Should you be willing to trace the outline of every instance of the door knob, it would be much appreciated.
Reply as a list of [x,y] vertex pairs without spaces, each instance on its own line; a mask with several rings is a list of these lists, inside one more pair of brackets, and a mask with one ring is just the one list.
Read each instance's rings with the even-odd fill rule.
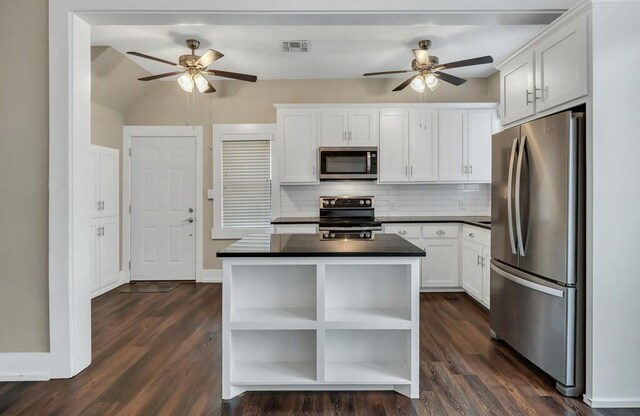
[[187,222],[192,223],[194,222],[194,218],[192,217],[189,218],[183,221]]

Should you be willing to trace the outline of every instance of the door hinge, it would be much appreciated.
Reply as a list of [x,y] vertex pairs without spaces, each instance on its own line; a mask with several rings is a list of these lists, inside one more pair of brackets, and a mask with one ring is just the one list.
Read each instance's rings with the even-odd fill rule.
[[130,203],[128,210],[130,214],[131,212],[131,204]]
[[128,264],[129,270],[131,270],[131,261],[129,261]]
[[128,153],[131,158],[132,153],[132,149],[130,148],[129,147],[128,152]]

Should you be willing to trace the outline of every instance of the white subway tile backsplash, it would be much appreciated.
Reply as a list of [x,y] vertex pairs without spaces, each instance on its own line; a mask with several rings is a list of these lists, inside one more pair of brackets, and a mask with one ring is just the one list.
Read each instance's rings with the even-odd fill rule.
[[317,216],[319,207],[317,199],[321,196],[346,195],[375,196],[376,216],[402,216],[439,215],[443,216],[458,215],[490,215],[490,184],[444,184],[422,185],[411,184],[403,185],[380,185],[372,183],[352,182],[326,182],[318,185],[298,186],[281,186],[281,211],[280,216]]

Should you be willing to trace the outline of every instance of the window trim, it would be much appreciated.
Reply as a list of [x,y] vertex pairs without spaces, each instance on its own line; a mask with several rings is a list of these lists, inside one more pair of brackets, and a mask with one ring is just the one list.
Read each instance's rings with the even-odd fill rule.
[[254,140],[271,140],[272,187],[271,196],[271,214],[272,218],[279,212],[280,190],[274,154],[275,150],[276,124],[265,124],[213,124],[212,135],[213,186],[213,226],[211,233],[211,239],[239,239],[251,234],[271,232],[271,228],[255,228],[251,229],[223,228],[222,216],[222,142],[227,141]]

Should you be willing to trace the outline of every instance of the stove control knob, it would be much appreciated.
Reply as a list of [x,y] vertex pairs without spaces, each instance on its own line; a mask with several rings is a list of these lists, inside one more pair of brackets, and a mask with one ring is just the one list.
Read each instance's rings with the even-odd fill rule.
[[329,203],[329,201],[328,200],[324,200],[323,203],[323,205],[328,205]]
[[335,205],[336,201],[335,203],[335,200],[331,200],[330,204],[333,205]]
[[364,205],[364,200],[360,200],[359,203],[360,205]]
[[371,200],[366,200],[366,205],[371,205]]
[[332,232],[330,235],[331,238],[334,238],[335,236],[334,232],[333,234]]
[[360,238],[363,238],[367,235],[363,232],[361,232],[359,235]]

